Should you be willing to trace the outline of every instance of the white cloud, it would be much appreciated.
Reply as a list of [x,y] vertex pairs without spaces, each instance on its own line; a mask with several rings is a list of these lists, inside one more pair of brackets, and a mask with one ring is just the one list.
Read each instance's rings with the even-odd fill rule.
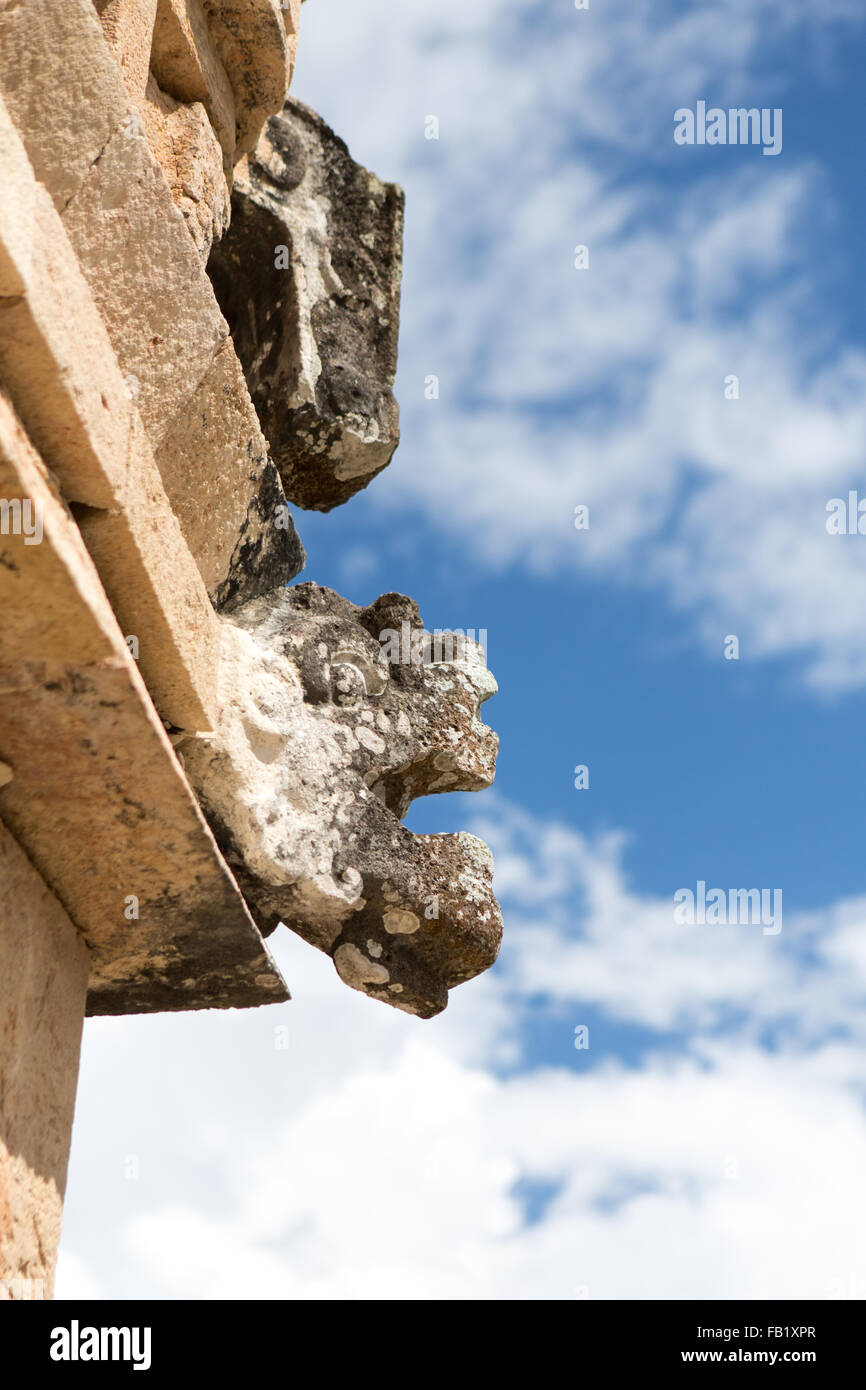
[[[698,97],[784,105],[787,72],[814,60],[826,81],[862,11],[846,0],[831,6],[738,0],[723,7],[644,4],[542,13],[530,3],[420,6],[394,14],[389,6],[335,0],[308,15],[297,89],[331,117],[359,156],[408,186],[407,247],[400,376],[404,445],[369,495],[382,509],[426,514],[485,565],[521,564],[538,573],[588,568],[601,577],[656,587],[673,607],[691,616],[696,638],[715,654],[725,633],[738,633],[743,659],[796,655],[808,683],[831,692],[866,682],[866,574],[858,544],[827,537],[825,505],[866,476],[866,353],[838,338],[828,263],[838,259],[837,191],[823,169],[789,141],[780,159],[763,159],[757,149],[684,151],[672,145],[673,109]],[[575,534],[570,520],[579,502],[592,506],[591,530]],[[440,114],[441,139],[425,142],[422,122],[429,111]],[[441,378],[440,400],[425,402],[422,382],[431,371]],[[572,268],[576,244],[590,246],[590,270]],[[739,376],[740,399],[725,399],[725,378]]]
[[[455,992],[446,1014],[428,1025],[377,1006],[341,986],[329,961],[283,931],[272,941],[296,996],[291,1006],[238,1013],[91,1021],[87,1027],[59,1284],[60,1295],[277,1298],[864,1297],[866,1262],[856,1224],[866,1147],[863,1107],[866,899],[786,918],[778,938],[748,927],[676,928],[670,902],[636,891],[625,874],[626,836],[590,838],[487,797],[470,827],[495,845],[507,935],[498,969]],[[833,202],[822,172],[797,158],[690,165],[701,176],[670,181],[672,108],[713,90],[784,93],[765,60],[767,34],[814,52],[834,16],[860,20],[859,5],[732,0],[725,6],[593,5],[592,18],[496,0],[395,8],[381,0],[334,0],[305,7],[299,88],[382,176],[401,176],[410,191],[403,361],[404,448],[370,493],[386,507],[425,509],[494,565],[575,566],[661,586],[709,644],[736,630],[751,654],[804,653],[811,680],[835,689],[866,680],[866,595],[857,542],[826,537],[823,502],[862,468],[866,363],[825,321],[813,231],[815,208]],[[593,528],[577,536],[570,522],[576,501],[592,504]],[[730,371],[741,376],[741,400],[726,403],[720,385]],[[592,1017],[589,1053],[574,1050],[573,1027]],[[423,402],[423,375],[441,374],[441,402]],[[424,143],[423,116],[440,113],[443,139]],[[591,244],[591,271],[572,270],[573,245]],[[535,25],[516,46],[508,26],[522,13]],[[543,1066],[533,1052],[536,1030],[546,1030]],[[346,559],[360,577],[368,562],[361,550]]]
[[[59,1289],[64,1296],[284,1298],[862,1297],[866,1290],[866,1260],[855,1224],[865,1154],[863,1029],[866,959],[859,943],[866,902],[843,903],[789,925],[778,938],[749,938],[749,928],[695,929],[690,944],[673,949],[669,903],[633,894],[621,868],[622,835],[589,841],[566,826],[538,822],[494,799],[474,825],[499,845],[499,889],[506,902],[507,933],[500,968],[455,992],[446,1014],[428,1025],[379,1007],[340,985],[328,960],[282,931],[273,939],[296,996],[291,1006],[240,1013],[91,1021],[87,1027]],[[545,1066],[520,1058],[545,1010],[554,1030]],[[617,1040],[617,1021],[657,1029],[658,1040],[632,1056]],[[596,1010],[588,1053],[574,1050],[572,1031],[587,1006]],[[139,1179],[123,1178],[124,1160],[138,1156]],[[276,1028],[289,1027],[289,1048],[275,1048]],[[534,1192],[546,1197],[536,1212],[524,1205]],[[772,1049],[760,1040],[775,1025]]]

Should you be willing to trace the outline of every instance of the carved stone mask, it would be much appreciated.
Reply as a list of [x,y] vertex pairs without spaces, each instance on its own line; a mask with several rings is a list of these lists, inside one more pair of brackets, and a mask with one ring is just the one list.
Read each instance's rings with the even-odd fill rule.
[[492,783],[498,738],[479,718],[480,705],[497,690],[478,643],[460,634],[425,635],[414,601],[397,594],[384,595],[363,609],[330,590],[308,583],[255,599],[224,618],[221,678],[222,715],[216,732],[181,743],[186,765],[215,834],[264,932],[281,922],[332,956],[343,982],[400,1009],[428,1018],[445,1008],[449,989],[488,968],[496,958],[502,921],[491,887],[492,859],[488,848],[472,835],[415,835],[400,823],[413,799],[431,792],[481,789]]

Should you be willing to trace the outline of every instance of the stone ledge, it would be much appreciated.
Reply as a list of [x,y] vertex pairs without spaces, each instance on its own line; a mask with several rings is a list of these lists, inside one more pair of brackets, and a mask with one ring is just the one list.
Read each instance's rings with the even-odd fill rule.
[[48,190],[60,211],[75,193],[116,127],[130,111],[130,101],[102,31],[92,0],[0,0],[0,85],[14,123],[23,134],[29,157],[39,180]]
[[[23,141],[58,209],[78,264],[74,274],[61,274],[52,245],[33,266],[34,293],[41,291],[45,320],[68,349],[67,362],[78,369],[79,405],[89,404],[88,428],[119,439],[107,416],[124,419],[128,411],[113,398],[99,408],[103,371],[91,371],[94,333],[84,339],[78,304],[67,299],[73,279],[89,288],[102,341],[107,337],[145,426],[152,450],[165,465],[164,487],[213,601],[218,604],[255,595],[294,577],[303,565],[303,552],[239,370],[225,324],[189,228],[142,133],[143,117],[134,109],[91,0],[65,0],[58,23],[69,50],[62,55],[30,55],[28,42],[51,48],[53,41],[42,0],[24,0],[14,7],[0,0],[0,88],[9,94],[9,115],[0,144],[0,171],[15,194],[16,216],[5,218],[3,233],[25,261],[31,252],[33,171],[25,158],[7,152]],[[116,479],[105,489],[104,469],[123,473],[126,449],[103,452],[102,467],[90,458],[61,375],[54,395],[46,394],[46,411],[56,402],[57,451],[38,433],[15,392],[15,403],[33,440],[60,478],[67,499],[104,509],[116,506]],[[198,472],[218,433],[234,443],[226,483],[212,473],[213,487],[239,486],[237,506],[219,505],[220,516],[230,517],[233,530],[215,537],[190,516],[189,494],[177,465],[180,459],[194,458]],[[127,76],[139,70],[137,26],[153,6],[113,0],[102,7],[104,20],[130,57]],[[6,264],[0,247],[0,296],[18,296],[23,288],[14,265]],[[20,328],[10,320],[21,309],[5,305],[4,334],[14,360]],[[223,416],[216,431],[209,408],[214,384],[224,378],[231,385],[219,398]],[[210,721],[165,711],[165,716],[180,727],[209,727]],[[90,80],[101,104],[78,103],[79,90]],[[68,124],[76,125],[71,150],[62,142]],[[72,481],[66,455],[77,449],[75,477]]]
[[0,761],[8,768],[0,792],[0,815],[85,938],[92,962],[87,1008],[89,1015],[221,1007],[244,1007],[286,1000],[288,993],[209,830],[129,652],[79,532],[10,406],[0,398],[0,497],[29,502],[40,520],[40,542],[24,533],[0,535]]
[[161,89],[179,102],[199,102],[204,105],[216,132],[230,172],[234,158],[236,134],[236,119],[234,95],[224,68],[218,56],[199,0],[158,0],[151,56],[152,72]]
[[0,298],[0,370],[17,412],[34,443],[57,478],[67,501],[82,504],[80,525],[122,622],[140,641],[143,672],[164,719],[180,728],[209,729],[217,716],[216,693],[217,623],[198,569],[171,508],[127,382],[122,377],[112,346],[50,197],[37,182],[0,99],[0,139],[3,163],[14,164],[15,186],[24,216],[0,207],[0,290],[10,286],[12,293]]
[[59,902],[53,897],[16,841],[0,823],[0,1030],[0,1057],[13,1063],[5,1068],[0,1094],[0,1302],[16,1297],[6,1281],[24,1281],[34,1297],[52,1297],[54,1264],[61,1226],[61,1205],[66,1183],[68,1152],[66,1140],[72,1121],[89,962],[87,949]]

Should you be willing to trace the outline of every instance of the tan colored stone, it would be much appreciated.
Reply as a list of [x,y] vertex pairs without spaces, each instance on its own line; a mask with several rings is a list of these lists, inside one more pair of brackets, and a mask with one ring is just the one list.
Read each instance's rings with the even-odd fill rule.
[[283,10],[287,37],[288,63],[288,80],[287,87],[291,85],[297,54],[299,35],[301,6],[302,0],[281,0],[281,6]]
[[[117,611],[142,646],[142,669],[161,714],[177,727],[207,729],[216,717],[217,622],[200,575],[173,514],[132,396],[136,393],[122,377],[107,335],[51,199],[22,165],[17,188],[33,209],[29,254],[13,239],[5,242],[6,222],[0,216],[0,246],[26,293],[0,301],[0,370],[25,426],[59,481],[68,500],[103,510],[82,515],[82,523]],[[18,140],[13,128],[1,128],[2,143],[12,149]]]
[[[14,163],[14,198],[0,200],[0,266],[5,266],[4,283],[15,292],[0,300],[0,371],[32,436],[51,467],[61,479],[66,498],[93,506],[109,506],[122,498],[126,479],[126,450],[123,444],[132,406],[106,332],[49,195],[36,182],[17,135],[0,100],[0,146],[7,169]],[[19,217],[10,212],[12,205],[27,212]]]
[[0,398],[0,497],[27,499],[40,519],[40,542],[11,526],[0,533],[0,759],[14,774],[0,789],[0,816],[85,937],[92,957],[88,1012],[116,1013],[203,1007],[240,1007],[286,999],[286,990],[207,827],[145,687],[78,530],[9,407]]
[[301,570],[304,558],[275,467],[270,458],[234,347],[230,341],[222,347],[194,397],[178,412],[155,459],[189,548],[195,556],[209,594],[217,607],[227,606],[238,596],[248,599],[285,584]]
[[106,40],[121,71],[125,87],[133,102],[137,104],[143,100],[150,67],[151,47],[158,0],[94,0],[95,5]]
[[253,149],[266,119],[281,109],[288,89],[294,52],[287,36],[287,26],[293,38],[297,31],[297,6],[282,8],[280,0],[202,0],[202,7],[214,42],[234,92],[237,127],[237,154],[241,155]]
[[68,916],[6,828],[0,823],[0,1051],[4,1064],[0,1098],[0,1300],[51,1298],[65,1188],[89,967],[88,950]]
[[[213,723],[215,681],[215,628],[204,585],[218,604],[239,593],[245,599],[287,582],[301,570],[304,556],[230,340],[206,367],[203,380],[158,427],[166,439],[156,467],[138,423],[143,382],[131,371],[124,380],[105,328],[57,213],[35,180],[15,130],[0,104],[0,144],[18,207],[31,209],[24,235],[6,200],[0,204],[0,271],[10,289],[28,291],[0,301],[0,367],[25,426],[61,484],[66,500],[125,514],[134,542],[117,550],[100,544],[103,579],[127,627],[143,641],[142,668],[161,713],[178,727],[207,728]],[[188,701],[178,706],[177,664],[192,674],[201,691],[197,717]],[[172,224],[201,280],[204,299],[212,304],[209,282],[172,209]],[[94,548],[116,523],[89,517],[81,521]],[[168,495],[142,511],[141,490],[158,500],[160,473]],[[168,581],[154,587],[149,567]]]
[[64,211],[64,225],[104,321],[123,372],[138,382],[137,403],[153,446],[158,445],[165,428],[202,379],[228,331],[181,213],[175,208],[167,182],[143,135],[122,128],[116,131],[86,181]]
[[234,93],[216,49],[199,0],[159,0],[151,56],[152,73],[162,90],[179,102],[200,102],[205,108],[216,132],[230,169],[235,154],[236,120]]
[[[217,693],[218,625],[201,580],[169,506],[140,421],[132,414],[126,448],[126,479],[122,505],[110,510],[83,508],[79,515],[81,532],[127,635],[137,638],[141,668],[162,717],[179,728],[203,730],[210,728],[218,716]],[[10,406],[1,395],[4,447],[13,453],[19,431],[13,426]],[[5,499],[31,495],[7,491],[0,494]]]
[[205,109],[201,103],[181,104],[160,90],[152,75],[147,83],[147,95],[141,109],[149,146],[165,175],[175,204],[183,215],[189,232],[202,260],[206,263],[213,242],[221,237],[228,225],[230,214],[230,195],[224,172],[222,151]]
[[127,637],[135,636],[138,643],[140,668],[159,712],[177,728],[207,730],[218,716],[217,681],[219,658],[219,626],[197,568],[192,561],[177,519],[169,506],[140,420],[134,415],[130,441],[131,460],[124,508],[111,510],[85,510],[78,518],[81,534]]
[[[71,655],[79,665],[98,664],[111,650],[110,642],[116,625],[93,566],[86,555],[79,531],[57,492],[57,484],[34,449],[5,395],[0,391],[0,498],[28,501],[39,522],[38,527],[8,523],[0,529],[0,576],[3,582],[3,609],[6,620],[0,627],[0,671],[8,671],[18,659],[25,630],[35,659],[58,664]],[[0,756],[14,774],[21,760],[7,752]],[[70,589],[68,573],[77,573],[74,588]]]
[[227,332],[181,214],[174,209],[168,184],[148,149],[140,116],[130,109],[130,101],[90,0],[65,0],[62,5],[45,5],[42,0],[0,0],[0,86],[38,176],[68,217],[67,228],[110,333],[123,370],[139,379],[144,420],[158,436],[160,419],[171,420],[186,394],[194,389]]
[[0,89],[23,139],[37,177],[48,189],[58,209],[62,209],[81,184],[114,131],[130,110],[129,98],[102,31],[92,0],[64,0],[60,3],[48,3],[44,0],[0,0]]
[[23,145],[13,125],[4,101],[0,94],[0,186],[5,194],[0,200],[0,298],[20,296],[31,278],[31,269],[34,250],[34,235],[36,184],[32,168]]

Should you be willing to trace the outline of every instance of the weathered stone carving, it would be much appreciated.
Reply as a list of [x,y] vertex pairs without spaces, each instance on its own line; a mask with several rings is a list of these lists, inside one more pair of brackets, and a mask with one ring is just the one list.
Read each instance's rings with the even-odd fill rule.
[[232,197],[232,227],[210,256],[209,272],[244,368],[251,394],[289,499],[302,507],[326,511],[350,498],[388,464],[399,440],[399,412],[392,390],[396,370],[404,195],[396,185],[384,183],[350,158],[347,147],[317,114],[301,103],[289,98],[281,115],[270,118],[248,163],[239,165]]
[[214,42],[234,91],[237,116],[236,150],[239,157],[254,147],[265,121],[284,99],[293,74],[296,51],[301,0],[200,0]]
[[[399,823],[414,797],[438,791],[481,789],[492,783],[498,738],[479,718],[479,705],[497,690],[478,644],[459,636],[444,645],[444,661],[417,660],[423,628],[415,602],[398,594],[385,595],[361,609],[332,591],[308,583],[247,603],[224,622],[221,667],[222,718],[214,735],[184,739],[180,746],[203,809],[264,933],[283,922],[332,957],[344,983],[406,1011],[428,1018],[446,1007],[448,990],[484,970],[496,959],[502,922],[491,888],[492,859],[486,846],[470,834],[418,836]],[[416,660],[387,662],[379,635],[406,626],[415,638]]]

